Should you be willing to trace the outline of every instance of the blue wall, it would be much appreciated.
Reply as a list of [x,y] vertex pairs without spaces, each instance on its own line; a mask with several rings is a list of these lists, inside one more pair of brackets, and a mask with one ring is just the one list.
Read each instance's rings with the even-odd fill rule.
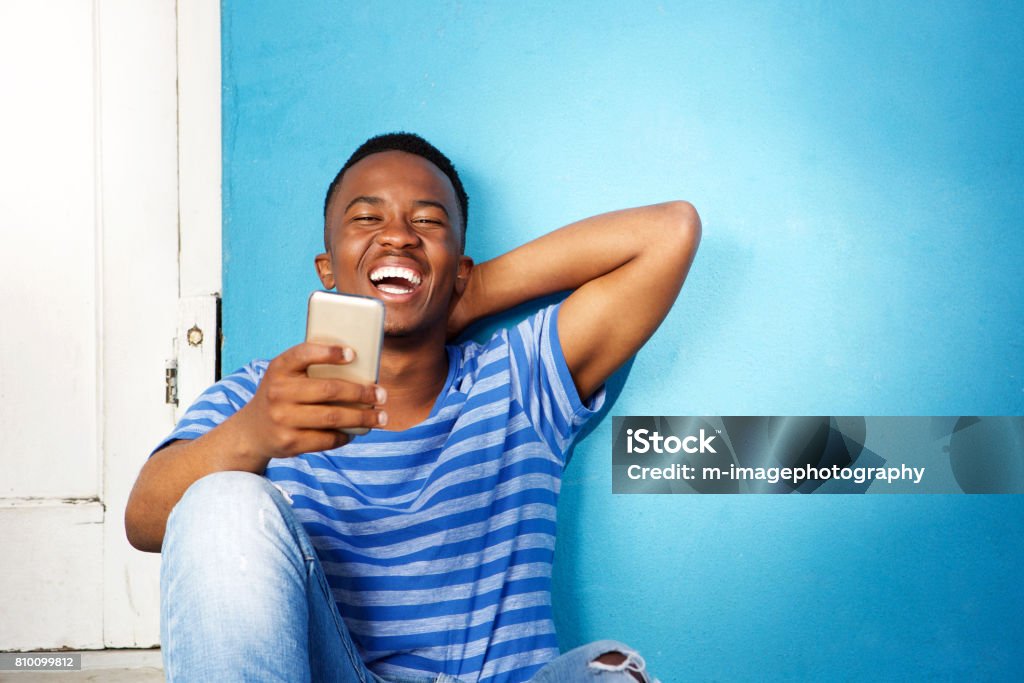
[[[456,161],[472,199],[467,251],[482,261],[570,221],[601,211],[677,198],[693,201],[705,222],[704,242],[681,298],[661,330],[635,360],[612,414],[947,415],[1024,413],[1024,239],[1019,232],[1024,211],[1023,7],[1018,3],[835,3],[353,2],[257,3],[223,0],[225,269],[225,371],[302,341],[305,298],[317,286],[311,259],[320,248],[322,193],[345,157],[370,134],[401,129],[420,132]],[[562,647],[609,636],[635,644],[666,683],[683,679],[1008,677],[1020,672],[1024,498],[976,496],[757,497],[611,496],[609,417],[580,443],[569,468],[561,508],[556,604]]]

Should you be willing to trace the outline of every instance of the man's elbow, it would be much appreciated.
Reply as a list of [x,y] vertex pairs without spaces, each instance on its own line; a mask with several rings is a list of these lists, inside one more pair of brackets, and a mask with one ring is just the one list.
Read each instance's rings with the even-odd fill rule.
[[693,205],[689,202],[681,200],[676,200],[659,205],[662,211],[661,221],[663,233],[662,239],[662,249],[678,255],[679,259],[689,265],[699,245],[702,233],[702,225],[699,214]]
[[145,552],[160,553],[163,539],[156,538],[150,533],[146,533],[144,520],[139,519],[138,511],[134,508],[130,499],[124,515],[124,525],[126,537],[130,545],[136,549]]

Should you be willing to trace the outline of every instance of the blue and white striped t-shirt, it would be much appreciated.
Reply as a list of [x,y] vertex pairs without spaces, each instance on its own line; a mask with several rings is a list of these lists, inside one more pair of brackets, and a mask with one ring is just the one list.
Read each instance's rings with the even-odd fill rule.
[[[448,347],[448,379],[427,420],[402,432],[374,430],[339,449],[271,460],[264,475],[290,495],[293,509],[314,543],[340,611],[368,668],[383,676],[446,673],[467,681],[525,681],[558,654],[550,601],[558,492],[567,451],[582,426],[604,403],[603,387],[584,405],[580,400],[562,354],[556,323],[559,307],[555,304],[481,344],[470,342]],[[241,408],[252,396],[266,369],[267,361],[255,361],[212,386],[193,404],[167,440],[197,438]]]

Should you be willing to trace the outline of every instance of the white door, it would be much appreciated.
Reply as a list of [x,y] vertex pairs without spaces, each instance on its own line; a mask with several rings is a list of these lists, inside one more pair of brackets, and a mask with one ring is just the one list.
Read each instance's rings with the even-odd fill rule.
[[206,328],[203,342],[182,351],[183,402],[212,378],[216,343],[215,296],[220,287],[219,18],[215,2],[160,0],[2,0],[0,14],[0,390],[0,650],[153,646],[159,642],[158,603],[159,556],[134,551],[124,538],[123,513],[129,490],[149,450],[173,425],[176,407],[165,402],[165,367],[174,354],[180,326]]

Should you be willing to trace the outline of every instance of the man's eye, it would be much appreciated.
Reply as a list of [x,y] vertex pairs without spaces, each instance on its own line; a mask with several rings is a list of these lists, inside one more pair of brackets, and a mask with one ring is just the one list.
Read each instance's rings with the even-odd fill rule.
[[431,218],[418,218],[413,220],[414,222],[424,224],[439,225],[437,226],[443,225],[443,222],[439,220]]
[[358,216],[353,219],[353,221],[358,222],[371,222],[379,220],[377,216]]

